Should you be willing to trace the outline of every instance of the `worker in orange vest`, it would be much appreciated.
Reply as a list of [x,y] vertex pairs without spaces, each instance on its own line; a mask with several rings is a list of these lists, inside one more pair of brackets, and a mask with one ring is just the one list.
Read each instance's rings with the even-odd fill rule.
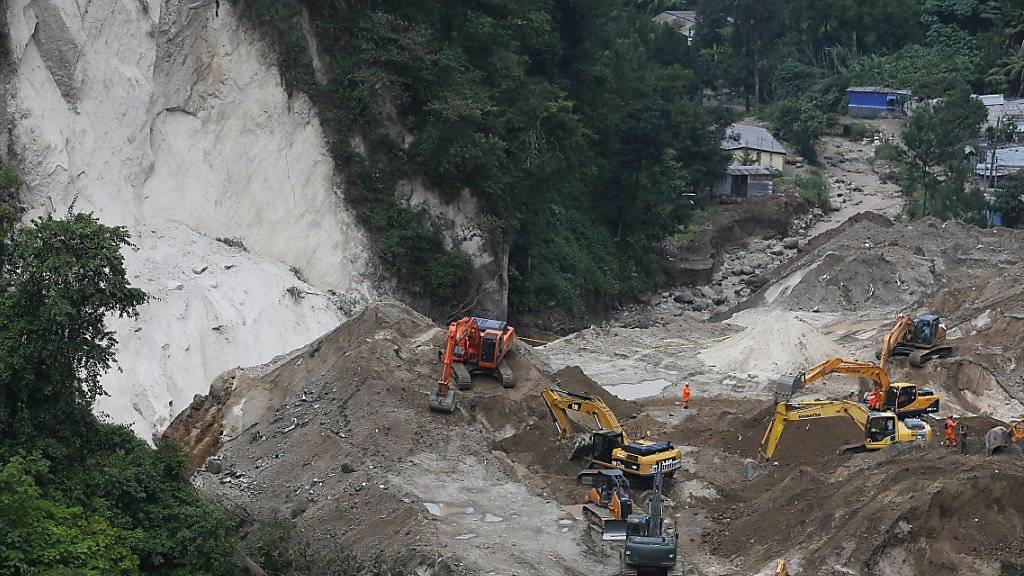
[[948,414],[945,425],[945,443],[947,447],[954,447],[957,443],[957,426],[952,414]]
[[684,382],[684,385],[682,391],[683,408],[688,410],[691,396],[691,391],[688,382]]

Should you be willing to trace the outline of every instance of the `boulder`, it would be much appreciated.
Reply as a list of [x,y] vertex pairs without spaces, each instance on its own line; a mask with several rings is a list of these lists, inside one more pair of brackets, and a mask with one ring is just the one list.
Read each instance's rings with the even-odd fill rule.
[[761,288],[767,283],[767,279],[764,275],[760,274],[754,274],[744,278],[742,282],[748,286],[755,290]]
[[678,303],[690,303],[694,302],[695,298],[693,294],[689,291],[685,290],[684,291],[677,293],[673,298],[674,301]]
[[782,244],[783,248],[788,249],[794,249],[798,248],[799,239],[794,237],[788,237],[783,240]]

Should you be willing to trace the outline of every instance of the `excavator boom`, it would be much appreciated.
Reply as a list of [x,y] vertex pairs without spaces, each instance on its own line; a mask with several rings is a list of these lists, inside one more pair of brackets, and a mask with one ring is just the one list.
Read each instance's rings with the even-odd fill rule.
[[864,433],[863,449],[877,450],[894,443],[930,441],[934,438],[931,427],[922,420],[910,419],[900,420],[894,412],[873,412],[854,402],[839,400],[827,400],[825,401],[808,401],[789,403],[782,402],[777,405],[772,419],[764,433],[759,450],[759,461],[749,460],[745,463],[744,470],[748,479],[752,479],[764,470],[764,464],[773,457],[786,423],[791,421],[838,417],[849,417]]
[[896,411],[902,417],[910,417],[939,411],[939,399],[932,390],[921,388],[909,383],[892,383],[887,372],[882,365],[869,362],[832,357],[797,375],[794,379],[788,391],[777,390],[776,401],[786,401],[791,397],[792,393],[831,374],[837,374],[865,378],[874,383],[874,390],[878,395],[879,403],[869,408]]
[[569,413],[571,411],[593,418],[599,428],[588,435],[574,438],[569,448],[569,458],[574,459],[588,453],[591,458],[591,466],[620,470],[633,476],[650,477],[659,472],[670,475],[682,466],[682,455],[680,450],[669,442],[644,439],[633,442],[625,432],[614,414],[601,399],[590,395],[553,388],[547,388],[541,392],[559,432],[559,442],[570,440],[574,435]]
[[615,415],[601,399],[590,395],[553,388],[548,388],[541,392],[559,429],[559,440],[565,440],[572,435],[571,421],[568,416],[568,410],[592,417],[600,429],[622,433],[623,442],[629,445],[630,441]]

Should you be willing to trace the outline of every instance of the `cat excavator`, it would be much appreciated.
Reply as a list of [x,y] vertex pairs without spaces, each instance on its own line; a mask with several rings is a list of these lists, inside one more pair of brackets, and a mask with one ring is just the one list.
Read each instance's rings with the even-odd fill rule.
[[939,316],[931,314],[913,316],[901,315],[896,316],[896,323],[884,339],[877,356],[882,366],[886,367],[890,357],[907,356],[911,367],[921,367],[930,360],[950,356],[953,352],[952,346],[945,344],[946,336],[946,327],[941,322]]
[[515,329],[502,321],[466,316],[449,325],[444,347],[439,353],[443,366],[442,377],[438,380],[436,389],[430,390],[429,405],[431,410],[450,413],[456,409],[455,392],[452,383],[460,390],[471,389],[473,376],[482,374],[490,376],[499,381],[504,388],[515,387],[514,375],[508,371],[503,372],[500,368],[501,363],[514,346],[516,337]]
[[817,400],[819,401],[781,402],[777,405],[773,417],[765,431],[760,446],[757,460],[747,460],[744,464],[744,473],[748,480],[761,474],[773,456],[786,424],[791,421],[839,417],[848,417],[864,432],[864,442],[842,449],[853,449],[878,450],[896,443],[931,442],[934,437],[932,427],[920,419],[899,417],[892,411],[882,412],[870,411],[857,403],[844,400]]
[[795,376],[790,386],[779,386],[776,391],[776,402],[783,402],[791,398],[794,393],[809,384],[831,374],[838,374],[865,378],[874,382],[874,389],[880,400],[879,404],[868,406],[872,409],[892,411],[903,418],[938,412],[940,400],[933,390],[918,387],[914,384],[902,382],[891,382],[885,366],[863,361],[832,357]]
[[583,506],[583,513],[591,525],[602,532],[602,540],[624,540],[626,536],[626,520],[632,512],[632,501],[628,492],[629,484],[622,471],[615,469],[589,469],[578,472],[577,483],[582,486],[589,487],[586,496],[586,502]]
[[569,416],[570,411],[594,418],[599,428],[588,436],[576,439],[570,447],[569,454],[571,460],[589,453],[592,467],[616,469],[636,477],[651,478],[657,471],[671,477],[681,466],[681,451],[668,442],[645,439],[631,441],[608,406],[599,397],[548,387],[541,393],[558,428],[560,442],[569,440],[572,436],[572,422]]

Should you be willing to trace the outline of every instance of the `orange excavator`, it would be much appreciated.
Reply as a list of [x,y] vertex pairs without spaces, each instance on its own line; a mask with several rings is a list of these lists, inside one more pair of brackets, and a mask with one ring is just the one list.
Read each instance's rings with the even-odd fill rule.
[[[811,383],[831,374],[839,374],[865,378],[874,382],[874,391],[877,395],[878,401],[868,407],[873,410],[894,412],[901,418],[914,417],[939,411],[939,397],[930,389],[922,388],[910,383],[899,382],[895,383],[890,381],[888,373],[885,367],[868,362],[832,357],[797,375],[793,380],[788,390],[777,390],[777,401],[785,401],[796,391]],[[788,395],[787,399],[779,399],[779,395]]]
[[932,359],[949,357],[953,352],[953,347],[946,344],[946,329],[937,315],[928,314],[911,317],[906,315],[898,315],[894,326],[883,340],[882,346],[877,355],[883,368],[887,368],[888,359],[892,356],[907,356],[911,366],[920,367]]
[[495,378],[505,388],[515,387],[514,376],[509,372],[504,374],[500,368],[501,363],[514,346],[516,337],[514,328],[502,321],[467,316],[450,323],[443,350],[438,353],[443,365],[443,371],[436,388],[430,392],[429,406],[432,410],[449,413],[455,410],[455,391],[451,386],[452,382],[460,391],[472,388],[472,376],[485,375]]

